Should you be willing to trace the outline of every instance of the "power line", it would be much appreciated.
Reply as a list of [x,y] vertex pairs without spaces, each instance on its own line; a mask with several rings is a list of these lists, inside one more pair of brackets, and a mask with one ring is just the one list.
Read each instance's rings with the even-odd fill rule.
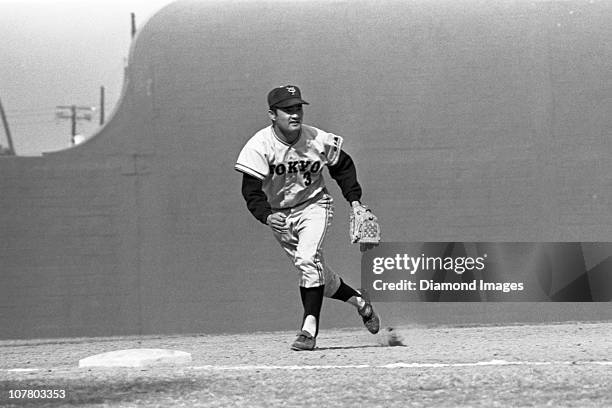
[[42,109],[28,109],[13,111],[7,111],[6,113],[9,115],[28,115],[48,112],[48,108],[44,108]]
[[37,125],[42,124],[53,125],[51,124],[59,125],[59,122],[53,118],[50,119],[37,121],[12,121],[13,125],[18,125],[16,126],[22,127],[32,125]]
[[34,113],[20,114],[9,113],[8,116],[9,116],[13,119],[17,119],[24,118],[40,116],[45,116],[49,115],[48,109],[47,111],[43,112]]

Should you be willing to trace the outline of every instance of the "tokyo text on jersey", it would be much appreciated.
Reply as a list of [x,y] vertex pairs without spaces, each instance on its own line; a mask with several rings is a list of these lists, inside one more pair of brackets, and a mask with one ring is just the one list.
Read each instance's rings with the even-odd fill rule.
[[343,141],[342,137],[321,130],[311,126],[302,125],[300,137],[291,145],[281,140],[276,134],[272,126],[266,127],[255,134],[246,144],[242,150],[236,162],[235,169],[259,179],[263,182],[262,188],[265,193],[273,209],[283,209],[295,207],[315,197],[325,189],[325,181],[322,173],[325,166],[332,166],[336,164],[339,158]]

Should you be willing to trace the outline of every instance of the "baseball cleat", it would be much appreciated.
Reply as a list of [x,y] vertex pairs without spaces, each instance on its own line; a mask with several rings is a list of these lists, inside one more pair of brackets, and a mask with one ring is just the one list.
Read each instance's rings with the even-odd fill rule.
[[292,350],[297,351],[309,351],[314,349],[316,344],[316,339],[309,332],[302,330],[298,335],[291,347]]
[[369,298],[367,291],[361,288],[359,291],[361,298],[365,301],[365,305],[357,311],[362,318],[364,324],[370,333],[375,334],[379,332],[380,326],[380,319],[374,310]]

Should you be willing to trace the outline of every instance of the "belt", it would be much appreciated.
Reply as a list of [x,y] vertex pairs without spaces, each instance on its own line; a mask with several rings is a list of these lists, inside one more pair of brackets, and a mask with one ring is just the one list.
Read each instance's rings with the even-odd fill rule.
[[303,201],[295,205],[289,207],[277,208],[272,208],[273,211],[284,211],[294,209],[303,205],[319,200],[323,195],[328,194],[328,190],[325,186],[322,190],[313,197]]

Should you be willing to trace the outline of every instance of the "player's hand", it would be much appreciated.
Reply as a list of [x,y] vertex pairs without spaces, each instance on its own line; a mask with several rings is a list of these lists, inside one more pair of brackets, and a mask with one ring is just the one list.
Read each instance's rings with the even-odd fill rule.
[[282,213],[278,212],[269,215],[267,219],[267,224],[275,231],[279,233],[285,233],[288,231],[288,227],[286,225],[286,220],[287,216]]

